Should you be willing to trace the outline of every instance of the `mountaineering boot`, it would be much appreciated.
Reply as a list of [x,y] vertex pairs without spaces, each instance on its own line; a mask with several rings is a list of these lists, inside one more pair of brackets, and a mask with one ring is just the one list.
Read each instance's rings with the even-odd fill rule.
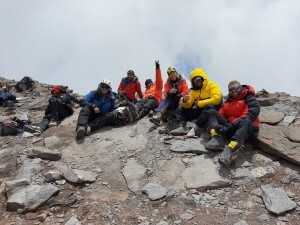
[[38,126],[28,125],[26,125],[23,127],[24,131],[31,133],[35,135],[40,135],[42,133],[42,129]]
[[132,102],[128,102],[128,106],[129,110],[130,111],[132,115],[134,120],[138,119],[139,116],[138,111],[134,104]]
[[134,118],[132,114],[128,108],[126,106],[124,109],[124,112],[127,118],[127,123],[132,123],[134,120]]
[[58,121],[55,119],[51,119],[50,123],[47,125],[50,127],[58,126]]
[[225,147],[223,151],[220,156],[219,161],[221,163],[226,166],[228,166],[233,162],[234,162],[238,155],[238,154],[244,147],[243,143],[240,143],[235,141],[231,141],[229,145]]
[[83,139],[86,133],[86,128],[84,126],[80,126],[77,128],[76,135],[76,139],[79,140],[79,139]]
[[178,122],[175,121],[175,120],[172,120],[168,121],[168,122],[166,126],[159,129],[158,128],[158,133],[161,134],[169,134],[170,132],[171,131],[177,128],[178,128]]
[[196,125],[195,124],[194,128],[192,128],[186,136],[189,137],[193,137],[202,135],[200,134],[205,131],[205,128],[201,128]]
[[151,122],[158,126],[160,125],[162,118],[162,113],[161,112],[157,112],[157,114],[148,120],[150,120],[150,122]]
[[212,136],[210,140],[204,145],[205,149],[210,150],[223,150],[225,146],[225,144],[221,136],[219,135],[215,135],[213,136]]
[[171,135],[176,136],[180,136],[187,135],[189,131],[189,130],[186,126],[186,124],[180,124],[179,127],[171,131],[170,132]]
[[148,114],[148,117],[153,117],[154,113],[153,110],[150,110]]

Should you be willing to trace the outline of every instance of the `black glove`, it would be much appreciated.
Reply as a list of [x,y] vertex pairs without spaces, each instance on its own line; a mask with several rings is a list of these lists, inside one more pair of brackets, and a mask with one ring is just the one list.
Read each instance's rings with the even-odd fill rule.
[[156,69],[159,69],[160,67],[159,60],[157,61],[155,61]]
[[223,136],[224,134],[225,136],[228,131],[229,127],[225,125],[216,125],[218,126],[214,126],[215,131],[219,134]]

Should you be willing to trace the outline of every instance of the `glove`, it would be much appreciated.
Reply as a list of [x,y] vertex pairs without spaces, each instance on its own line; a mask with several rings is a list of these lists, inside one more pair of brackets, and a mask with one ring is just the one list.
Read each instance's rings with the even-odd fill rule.
[[156,69],[159,69],[160,67],[159,60],[157,61],[155,61]]
[[228,133],[229,127],[225,125],[224,126],[222,125],[218,125],[214,127],[215,131],[219,134],[223,136],[224,135],[226,135],[227,131]]

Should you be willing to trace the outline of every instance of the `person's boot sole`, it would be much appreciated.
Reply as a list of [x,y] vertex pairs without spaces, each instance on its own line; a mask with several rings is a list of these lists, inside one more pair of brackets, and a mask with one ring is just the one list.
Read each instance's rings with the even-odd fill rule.
[[85,134],[85,130],[83,129],[79,129],[76,133],[76,138],[77,140],[82,139],[84,138]]
[[148,120],[156,125],[159,126],[161,122],[159,119],[159,121],[154,118],[152,118],[150,119]]

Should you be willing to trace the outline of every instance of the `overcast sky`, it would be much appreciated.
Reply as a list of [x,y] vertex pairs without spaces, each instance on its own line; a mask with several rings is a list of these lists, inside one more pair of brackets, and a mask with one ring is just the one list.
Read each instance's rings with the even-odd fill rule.
[[257,91],[264,89],[270,92],[283,91],[300,97],[300,0],[135,0],[0,0],[0,76],[18,80],[27,75],[41,82],[51,84],[66,84],[77,93],[85,94],[89,91],[95,89],[102,79],[109,79],[112,83],[113,89],[116,90],[122,77],[126,76],[127,70],[131,69],[135,71],[144,88],[144,80],[155,77],[155,60],[160,60],[164,81],[167,77],[166,71],[169,66],[173,66],[189,80],[189,73],[198,66],[205,70],[209,78],[219,84],[224,94],[227,94],[227,83],[236,79],[243,83],[253,85]]

